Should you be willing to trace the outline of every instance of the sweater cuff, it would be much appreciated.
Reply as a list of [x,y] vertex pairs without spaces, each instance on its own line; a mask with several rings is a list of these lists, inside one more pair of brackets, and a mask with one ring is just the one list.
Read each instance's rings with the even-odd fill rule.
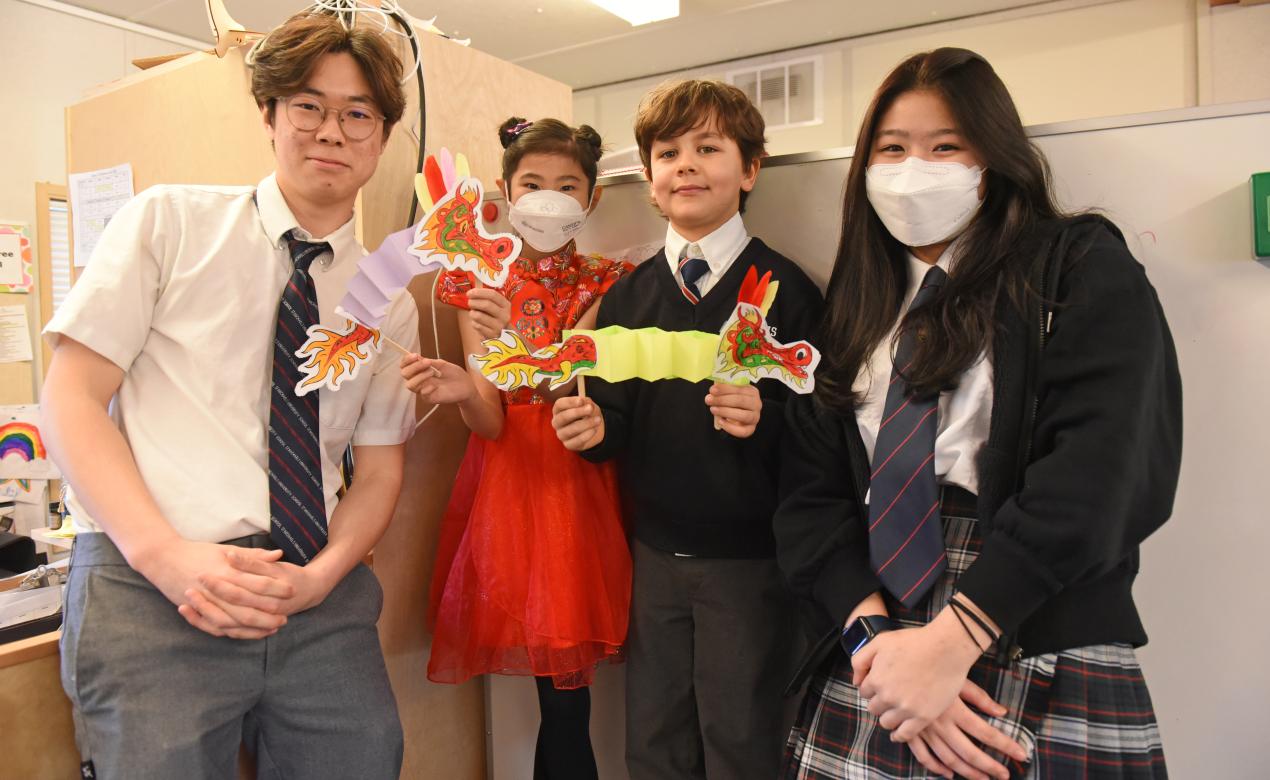
[[957,582],[957,590],[965,594],[1007,635],[1015,635],[1021,623],[1046,601],[1061,590],[1061,584],[1051,576],[1047,576],[1043,566],[1012,540],[998,533],[992,534],[985,540],[980,554]]
[[850,613],[867,597],[881,588],[880,582],[866,560],[862,565],[844,553],[839,553],[826,561],[812,589],[812,595],[815,601],[825,608],[841,629]]

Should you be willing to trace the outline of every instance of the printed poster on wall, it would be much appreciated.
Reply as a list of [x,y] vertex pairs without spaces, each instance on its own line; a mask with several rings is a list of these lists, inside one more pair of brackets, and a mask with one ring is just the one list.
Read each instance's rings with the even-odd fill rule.
[[19,293],[29,293],[33,286],[32,258],[31,245],[27,232],[27,226],[23,223],[8,223],[0,222],[0,292]]
[[69,174],[68,179],[68,190],[73,222],[74,264],[77,268],[86,266],[97,243],[106,226],[120,208],[133,197],[133,172],[129,162],[110,168],[81,173]]

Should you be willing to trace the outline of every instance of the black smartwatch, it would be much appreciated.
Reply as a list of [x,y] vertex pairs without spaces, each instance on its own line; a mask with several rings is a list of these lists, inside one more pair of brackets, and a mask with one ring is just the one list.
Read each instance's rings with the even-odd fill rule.
[[852,656],[866,645],[879,633],[895,629],[896,625],[889,617],[876,615],[858,617],[847,626],[842,633],[840,641],[843,648],[849,656]]

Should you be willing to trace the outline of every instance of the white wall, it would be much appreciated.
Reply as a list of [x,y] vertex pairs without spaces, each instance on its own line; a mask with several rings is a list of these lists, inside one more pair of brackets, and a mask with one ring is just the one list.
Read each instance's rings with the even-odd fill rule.
[[[34,182],[43,181],[62,184],[66,183],[65,106],[77,101],[87,89],[137,71],[131,59],[190,51],[186,46],[14,0],[0,0],[0,16],[5,40],[0,49],[0,72],[7,75],[0,84],[0,93],[6,116],[0,123],[0,145],[4,161],[0,183],[0,219],[25,222],[35,243]],[[38,294],[28,295],[28,316],[34,332],[38,325]],[[41,375],[39,342],[33,337],[37,377]]]
[[777,154],[852,145],[863,113],[875,89],[890,69],[909,54],[941,46],[962,46],[985,55],[1014,95],[1025,125],[1188,107],[1208,103],[1270,98],[1270,6],[1209,8],[1207,0],[1059,0],[1053,2],[961,20],[858,38],[575,92],[574,120],[595,125],[612,149],[633,145],[632,125],[639,98],[653,86],[667,79],[687,77],[721,78],[727,71],[762,62],[818,54],[824,57],[824,122],[818,126],[769,131],[769,153]]

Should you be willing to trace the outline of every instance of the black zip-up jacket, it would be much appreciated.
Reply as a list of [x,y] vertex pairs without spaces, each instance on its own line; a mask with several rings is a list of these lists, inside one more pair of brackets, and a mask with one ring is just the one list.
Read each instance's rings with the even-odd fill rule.
[[[1043,228],[1025,252],[1034,257],[1031,289],[1047,291],[1028,304],[1026,314],[1007,299],[998,304],[998,327],[992,350],[994,392],[989,438],[977,457],[980,485],[977,504],[983,548],[957,587],[996,622],[1026,656],[1109,642],[1146,643],[1146,636],[1130,591],[1139,566],[1139,544],[1170,517],[1180,466],[1182,428],[1181,383],[1172,339],[1156,294],[1116,228],[1101,217],[1081,217]],[[780,506],[775,521],[779,563],[793,590],[806,600],[814,647],[791,687],[796,687],[833,649],[848,613],[881,584],[869,564],[866,495],[870,467],[854,416],[839,416],[812,399],[800,397],[788,405]]]
[[[740,440],[713,428],[713,418],[704,400],[711,381],[694,383],[679,379],[648,382],[638,379],[612,384],[593,378],[586,383],[589,394],[602,411],[605,423],[605,440],[581,455],[595,463],[617,456],[625,518],[633,536],[654,549],[711,558],[771,558],[776,554],[771,522],[776,507],[779,472],[779,446],[790,389],[774,379],[756,383],[764,406],[754,435]],[[741,282],[751,266],[760,276],[769,271],[781,285],[765,321],[783,343],[809,338],[819,318],[823,300],[817,287],[798,266],[754,236],[725,273],[695,306],[684,297],[662,251],[613,285],[599,305],[597,328],[615,324],[632,329],[655,327],[670,331],[718,332],[735,309]]]

